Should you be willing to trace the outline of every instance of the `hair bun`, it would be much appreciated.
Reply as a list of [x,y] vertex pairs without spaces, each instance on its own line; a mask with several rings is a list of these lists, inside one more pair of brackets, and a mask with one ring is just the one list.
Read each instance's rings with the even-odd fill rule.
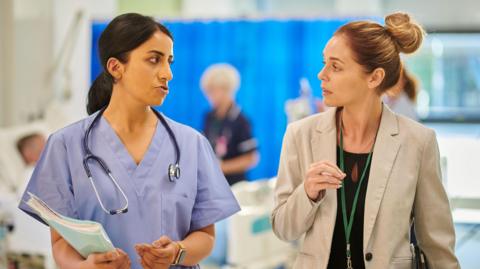
[[401,12],[397,12],[389,15],[385,17],[385,28],[388,33],[392,36],[393,40],[396,44],[399,51],[405,53],[412,53],[416,51],[420,46],[423,40],[425,33],[421,26],[415,22],[413,22],[408,14]]

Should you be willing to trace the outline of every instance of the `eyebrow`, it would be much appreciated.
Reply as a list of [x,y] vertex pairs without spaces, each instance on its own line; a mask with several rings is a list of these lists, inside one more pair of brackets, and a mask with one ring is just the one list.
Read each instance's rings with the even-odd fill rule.
[[[157,50],[151,50],[147,52],[149,53],[153,53],[161,56],[165,56],[165,53],[162,52]],[[169,55],[168,57],[169,59],[173,59],[173,55]]]
[[346,63],[339,58],[335,57],[328,57],[329,60],[332,60],[337,61],[344,64]]

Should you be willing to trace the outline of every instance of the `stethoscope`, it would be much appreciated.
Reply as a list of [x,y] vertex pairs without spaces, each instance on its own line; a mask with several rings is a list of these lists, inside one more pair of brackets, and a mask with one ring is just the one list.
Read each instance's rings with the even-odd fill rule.
[[[93,128],[98,121],[101,117],[106,108],[104,106],[96,116],[86,131],[84,136],[83,145],[85,155],[83,159],[83,163],[85,171],[89,179],[102,209],[107,213],[111,215],[114,215],[128,212],[128,207],[129,201],[122,188],[121,188],[112,174],[111,171],[105,162],[99,157],[93,154],[90,150],[88,144],[88,138]],[[95,186],[91,171],[90,170],[88,162],[90,160],[96,161],[100,165],[102,169],[109,177],[114,184],[116,188],[120,191],[125,201],[125,205],[121,209],[111,210],[107,210],[104,205]],[[163,116],[159,112],[152,108],[151,110],[153,111],[164,127],[167,131],[170,138],[174,144],[176,156],[175,163],[168,166],[168,177],[170,182],[174,182],[180,178],[180,168],[179,164],[180,158],[180,150],[177,141],[173,132]]]

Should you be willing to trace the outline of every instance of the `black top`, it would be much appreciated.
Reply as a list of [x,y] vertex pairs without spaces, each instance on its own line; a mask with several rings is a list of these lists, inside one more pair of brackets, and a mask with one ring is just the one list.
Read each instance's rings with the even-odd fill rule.
[[[221,119],[216,117],[215,111],[211,111],[206,115],[204,123],[204,133],[210,143],[218,158],[222,160],[228,160],[256,150],[257,148],[257,144],[256,139],[252,137],[251,128],[249,122],[236,105],[232,105],[232,106],[227,113],[225,118]],[[226,179],[230,185],[246,179],[245,170],[244,172],[235,174],[225,174]]]
[[[364,269],[363,238],[364,216],[365,202],[370,168],[370,164],[366,172],[365,178],[362,184],[360,191],[353,223],[350,239],[352,258],[352,264],[354,269]],[[359,181],[367,160],[368,154],[360,154],[344,152],[344,160],[346,177],[343,182],[345,188],[345,192],[347,211],[347,216],[349,219],[355,194]],[[337,191],[337,213],[335,226],[332,240],[330,256],[327,269],[347,268],[346,249],[346,244],[341,203],[341,192],[339,188]],[[355,162],[357,165],[357,178],[355,182],[352,179],[352,172]],[[337,147],[337,156],[340,156],[339,151],[339,147]],[[339,166],[339,157],[336,164]]]

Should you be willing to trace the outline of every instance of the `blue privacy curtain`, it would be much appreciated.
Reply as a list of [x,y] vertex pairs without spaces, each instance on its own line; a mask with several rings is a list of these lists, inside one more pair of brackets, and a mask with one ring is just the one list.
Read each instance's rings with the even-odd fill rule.
[[[209,105],[199,86],[199,80],[204,69],[212,63],[227,62],[235,66],[241,74],[241,84],[236,100],[252,124],[253,132],[259,143],[260,159],[258,166],[250,171],[248,175],[252,180],[276,175],[283,136],[287,123],[284,107],[286,99],[299,97],[299,78],[304,77],[309,80],[315,97],[321,96],[320,84],[316,76],[322,66],[322,51],[325,44],[339,26],[347,22],[346,18],[331,20],[275,20],[253,21],[249,20],[231,21],[169,21],[164,24],[172,31],[174,38],[174,51],[175,61],[172,67],[174,78],[170,83],[170,94],[159,109],[170,118],[201,131],[204,114],[209,110]],[[92,26],[92,47],[91,76],[92,82],[101,71],[101,65],[99,64],[97,46],[99,36],[108,23],[95,21]]]

